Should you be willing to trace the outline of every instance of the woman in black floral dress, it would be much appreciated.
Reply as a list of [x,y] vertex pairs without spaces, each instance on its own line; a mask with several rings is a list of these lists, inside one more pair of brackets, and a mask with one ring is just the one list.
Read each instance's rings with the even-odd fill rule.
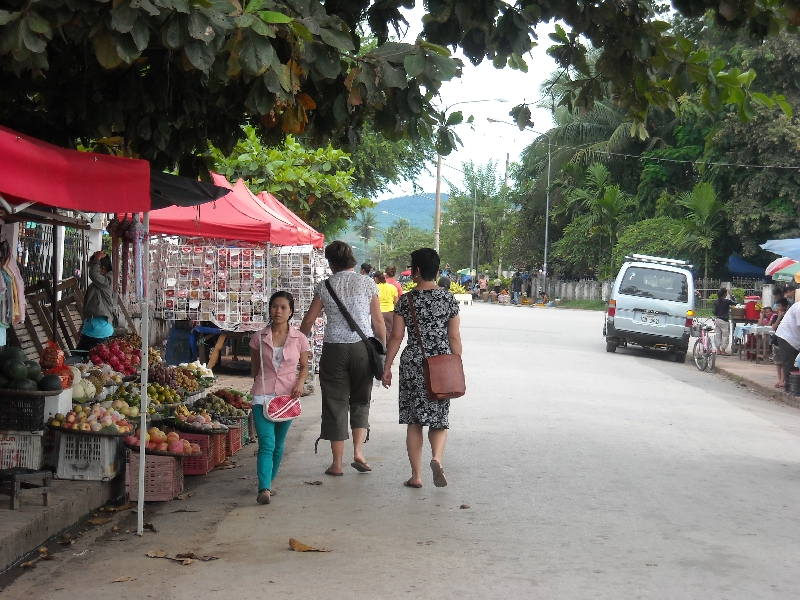
[[417,287],[410,293],[404,294],[396,304],[392,334],[388,344],[385,369],[382,380],[385,387],[390,387],[392,378],[391,367],[402,342],[405,329],[409,330],[408,343],[401,356],[399,368],[399,423],[407,425],[407,449],[412,472],[411,478],[404,482],[405,487],[422,488],[421,469],[423,442],[423,427],[427,426],[432,452],[431,468],[435,487],[448,485],[442,466],[442,458],[449,426],[449,401],[430,401],[427,396],[423,371],[423,359],[408,304],[413,300],[426,356],[454,353],[461,355],[459,306],[450,292],[437,286],[434,282],[440,263],[439,255],[433,249],[423,248],[412,252],[412,277]]

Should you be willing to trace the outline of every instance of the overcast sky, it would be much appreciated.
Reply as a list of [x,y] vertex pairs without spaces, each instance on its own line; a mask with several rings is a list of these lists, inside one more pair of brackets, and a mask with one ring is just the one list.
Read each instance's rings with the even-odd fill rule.
[[[507,68],[496,70],[490,61],[484,60],[477,68],[461,55],[464,65],[462,77],[443,84],[441,96],[442,106],[448,107],[461,102],[481,100],[492,100],[488,102],[477,102],[456,106],[453,110],[461,110],[466,118],[471,114],[475,118],[473,126],[462,124],[455,129],[465,145],[443,159],[442,177],[458,185],[462,183],[461,163],[471,160],[478,164],[484,164],[491,160],[499,161],[499,173],[503,172],[506,154],[510,154],[511,163],[517,161],[521,152],[537,135],[529,130],[521,133],[516,126],[488,122],[487,117],[512,122],[509,112],[513,107],[524,102],[531,103],[532,119],[536,130],[547,131],[552,125],[551,112],[533,107],[540,97],[540,85],[557,66],[545,52],[552,43],[547,36],[553,27],[546,23],[537,29],[540,45],[524,57],[530,69],[525,73]],[[417,8],[405,12],[410,28],[401,41],[414,43],[422,28],[421,21],[424,11],[419,1]],[[435,193],[435,162],[429,166],[430,174],[422,174],[417,182],[424,192]],[[380,200],[392,197],[414,194],[411,182],[401,184],[375,199]],[[442,192],[447,193],[448,185],[443,181]],[[500,98],[507,102],[497,102]]]

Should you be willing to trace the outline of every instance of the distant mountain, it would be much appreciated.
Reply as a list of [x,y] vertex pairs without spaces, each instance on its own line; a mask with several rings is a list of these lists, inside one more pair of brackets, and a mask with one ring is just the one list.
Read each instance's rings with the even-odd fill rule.
[[[398,216],[407,219],[413,227],[433,231],[433,219],[435,211],[435,194],[431,194],[410,195],[391,198],[378,202],[374,209],[378,220],[378,227],[384,230],[398,220]],[[448,194],[442,192],[440,201],[444,204],[447,200]],[[383,211],[390,213],[385,215]]]

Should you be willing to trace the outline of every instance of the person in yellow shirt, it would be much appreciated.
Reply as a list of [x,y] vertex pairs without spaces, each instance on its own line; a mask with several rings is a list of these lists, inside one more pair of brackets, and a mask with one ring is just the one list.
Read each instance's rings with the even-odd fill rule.
[[394,316],[394,307],[398,301],[399,295],[396,287],[390,283],[387,283],[385,274],[377,271],[374,275],[374,279],[378,289],[378,296],[380,303],[380,309],[383,315],[387,330],[387,341],[391,333]]

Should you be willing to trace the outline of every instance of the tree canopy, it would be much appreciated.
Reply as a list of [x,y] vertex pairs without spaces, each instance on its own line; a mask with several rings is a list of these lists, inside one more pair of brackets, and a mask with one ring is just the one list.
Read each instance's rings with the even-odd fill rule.
[[[7,0],[0,11],[0,123],[69,148],[111,136],[124,136],[127,154],[145,157],[158,169],[178,168],[182,174],[203,173],[208,141],[227,155],[236,144],[243,123],[257,125],[269,141],[304,132],[312,146],[352,144],[367,118],[386,138],[435,139],[437,152],[448,154],[455,144],[451,125],[440,120],[435,101],[442,83],[460,75],[461,64],[447,48],[460,48],[473,64],[489,59],[497,66],[527,70],[524,56],[537,42],[536,25],[552,21],[568,24],[568,30],[558,24],[548,51],[562,68],[576,73],[561,103],[586,109],[609,93],[632,113],[631,133],[644,137],[648,106],[677,110],[678,98],[697,89],[703,104],[712,110],[732,103],[742,119],[752,118],[756,106],[777,103],[789,113],[784,99],[750,89],[755,73],[727,66],[660,18],[651,1],[611,2],[518,0],[514,3],[443,0],[427,3],[422,37],[411,44],[392,41],[389,34],[406,24],[400,9],[414,4],[406,0],[28,0]],[[676,10],[691,17],[712,10],[721,28],[744,28],[757,39],[785,30],[794,32],[800,17],[800,4],[786,0],[755,0],[743,2],[675,1]],[[361,54],[358,28],[364,26],[377,37],[377,47]],[[588,69],[584,39],[599,49],[596,74]],[[522,104],[511,112],[522,127],[530,123],[530,109]]]

